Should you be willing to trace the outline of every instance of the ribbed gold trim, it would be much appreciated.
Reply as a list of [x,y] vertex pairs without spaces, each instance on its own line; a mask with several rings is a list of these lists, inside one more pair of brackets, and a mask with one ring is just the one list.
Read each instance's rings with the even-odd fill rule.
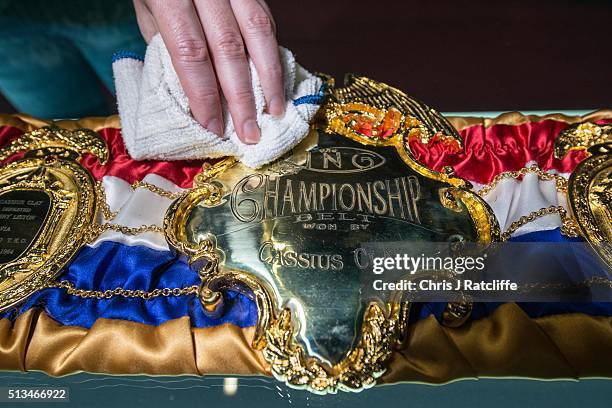
[[496,125],[519,125],[530,122],[538,122],[546,120],[553,120],[570,124],[588,121],[595,121],[612,118],[612,109],[601,109],[582,116],[570,116],[558,113],[553,113],[545,115],[525,115],[518,112],[510,112],[504,113],[494,118],[468,117],[447,117],[453,126],[460,131],[466,128],[477,125],[481,125],[487,128]]
[[24,114],[19,113],[17,114],[0,114],[0,126],[12,126],[27,132],[53,123],[57,126],[71,130],[81,128],[88,128],[96,131],[107,128],[121,128],[120,121],[118,114],[106,117],[88,117],[76,120],[59,120],[55,121],[40,119]]
[[[612,109],[601,109],[583,116],[570,116],[558,113],[554,113],[546,115],[524,115],[518,112],[510,112],[504,113],[494,118],[468,117],[461,117],[451,116],[447,117],[453,126],[459,130],[476,125],[482,125],[486,128],[496,125],[518,125],[530,122],[537,122],[547,120],[554,120],[564,122],[571,124],[586,121],[594,121],[612,118]],[[94,130],[98,130],[106,128],[121,128],[120,121],[118,114],[107,117],[88,117],[76,120],[61,120],[53,122],[58,126],[70,129],[81,128],[89,128]],[[21,129],[25,131],[29,131],[49,124],[52,121],[40,119],[24,114],[0,114],[0,126],[8,125]]]

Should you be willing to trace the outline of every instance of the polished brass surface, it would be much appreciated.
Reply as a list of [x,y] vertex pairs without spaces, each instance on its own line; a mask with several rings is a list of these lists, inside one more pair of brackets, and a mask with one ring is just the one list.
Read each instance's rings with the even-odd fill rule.
[[583,122],[568,126],[559,134],[555,143],[555,157],[560,159],[571,150],[586,150],[587,158],[578,164],[568,180],[567,193],[568,202],[576,225],[574,229],[587,240],[597,254],[612,268],[612,125]]
[[262,349],[274,375],[288,384],[321,393],[349,390],[356,391],[373,385],[384,370],[385,363],[406,326],[407,308],[402,299],[360,298],[360,278],[368,255],[360,250],[361,243],[374,242],[419,241],[442,242],[461,239],[485,244],[500,238],[499,227],[488,205],[472,191],[468,182],[456,176],[450,167],[441,173],[426,168],[415,160],[409,148],[410,139],[417,137],[424,142],[439,140],[460,149],[461,139],[441,115],[397,90],[365,78],[349,77],[346,87],[331,90],[317,123],[303,142],[282,158],[258,170],[252,170],[230,158],[206,167],[195,183],[196,187],[171,204],[163,223],[169,244],[189,257],[191,265],[201,276],[200,300],[207,313],[220,313],[223,307],[223,290],[238,290],[256,299],[259,316],[254,346]]
[[84,152],[96,154],[104,161],[108,155],[105,143],[95,132],[84,130],[70,131],[53,127],[45,127],[25,134],[0,150],[0,158],[5,159],[18,152],[27,151],[24,158],[0,168],[0,247],[3,257],[0,266],[0,310],[20,302],[32,293],[45,287],[88,239],[97,209],[94,182],[90,174],[75,160]]
[[568,195],[570,207],[582,234],[591,245],[594,251],[612,268],[612,142],[594,145],[587,150],[591,155],[579,164],[570,177],[568,185]]

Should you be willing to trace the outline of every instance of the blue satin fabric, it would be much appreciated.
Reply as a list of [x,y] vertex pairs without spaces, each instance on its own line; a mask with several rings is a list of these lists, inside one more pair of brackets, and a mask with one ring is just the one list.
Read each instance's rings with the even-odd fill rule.
[[[509,242],[534,243],[529,254],[525,253],[525,259],[541,256],[548,262],[553,262],[557,265],[546,268],[570,276],[573,282],[579,282],[593,275],[601,276],[609,274],[604,265],[600,263],[586,245],[563,245],[556,248],[544,245],[536,245],[540,243],[579,243],[584,242],[579,238],[572,238],[562,235],[559,228],[551,230],[539,231],[511,238]],[[612,316],[612,302],[518,302],[519,307],[530,317],[535,318],[549,315],[569,313],[581,313],[596,316]],[[410,318],[412,322],[422,319],[432,314],[440,321],[447,303],[428,302],[413,305]],[[471,319],[475,320],[487,317],[503,303],[496,302],[474,303]],[[514,260],[514,266],[520,269],[520,260]],[[564,251],[552,252],[561,248]],[[598,290],[594,286],[593,290]]]
[[[225,307],[223,316],[215,318],[205,315],[195,295],[175,297],[160,297],[149,300],[116,297],[111,299],[84,299],[69,295],[62,289],[46,289],[33,295],[24,303],[3,313],[0,317],[14,318],[32,307],[43,307],[47,314],[63,325],[72,325],[90,328],[98,318],[122,319],[152,325],[158,325],[166,321],[188,315],[194,327],[210,327],[225,323],[231,323],[240,327],[255,326],[257,319],[257,309],[254,302],[242,294],[229,291],[225,296]],[[167,251],[158,251],[138,246],[130,246],[113,242],[104,242],[94,248],[84,247],[58,279],[71,281],[77,288],[103,291],[116,288],[152,290],[156,288],[192,286],[199,283],[198,274],[189,269],[188,265]],[[555,314],[570,313],[579,313],[608,316],[612,315],[612,303],[593,302],[573,303],[518,303],[529,317],[538,317]],[[580,240],[563,237],[558,229],[531,233],[511,240],[515,242],[580,242]],[[430,302],[412,305],[411,322],[433,315],[440,320],[446,304]],[[581,269],[574,266],[590,262],[591,257],[578,254],[563,254],[560,265],[567,264],[572,271]],[[471,319],[484,318],[492,313],[501,303],[475,303]],[[565,262],[569,255],[575,264]],[[534,252],[539,249],[535,243]]]
[[[69,295],[62,289],[46,289],[33,295],[17,309],[9,310],[4,317],[13,317],[33,307],[43,307],[50,316],[63,325],[73,325],[90,328],[98,318],[122,319],[152,325],[158,325],[168,320],[189,316],[194,327],[208,327],[228,323],[243,327],[256,325],[257,315],[256,304],[243,295],[233,292],[227,293],[224,300],[224,314],[218,318],[211,318],[205,314],[195,295],[159,297],[148,300],[136,298],[84,299]],[[129,246],[112,242],[104,242],[95,248],[85,247],[80,251],[67,269],[58,279],[71,281],[77,288],[103,291],[116,288],[152,290],[156,288],[175,287],[186,287],[198,284],[199,280],[197,273],[189,269],[188,265],[167,251],[159,251],[139,246]]]

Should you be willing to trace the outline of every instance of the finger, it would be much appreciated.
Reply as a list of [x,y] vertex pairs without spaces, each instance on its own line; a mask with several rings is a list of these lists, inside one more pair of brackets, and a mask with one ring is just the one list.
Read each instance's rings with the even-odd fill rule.
[[146,42],[149,43],[154,35],[159,31],[156,24],[154,19],[146,4],[144,4],[142,0],[134,0],[133,2],[137,20],[138,25],[142,35]]
[[276,36],[277,33],[277,29],[276,24],[274,20],[273,15],[270,9],[265,0],[256,0],[258,4],[262,7],[267,14],[269,16],[270,16],[273,27],[273,29]]
[[239,138],[245,143],[254,144],[260,140],[260,132],[256,120],[255,102],[251,86],[250,74],[244,46],[239,28],[228,0],[196,0],[195,2],[213,58],[215,70],[224,95],[228,102],[228,106]]
[[278,45],[275,34],[273,19],[257,0],[231,0],[231,5],[246,44],[248,52],[256,67],[267,104],[269,114],[280,116],[284,113],[285,101],[282,65],[280,61]]
[[150,8],[171,57],[173,65],[189,101],[189,105],[193,116],[202,126],[219,135],[223,133],[222,111],[218,87],[205,36],[193,4],[189,1],[175,1],[155,0],[150,2]]

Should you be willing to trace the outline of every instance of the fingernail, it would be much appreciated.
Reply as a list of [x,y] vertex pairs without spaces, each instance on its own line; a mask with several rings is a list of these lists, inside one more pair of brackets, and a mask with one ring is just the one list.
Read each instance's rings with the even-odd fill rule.
[[276,116],[282,116],[284,113],[285,106],[283,98],[276,96],[271,98],[269,105],[269,109],[268,110],[271,115]]
[[255,144],[259,142],[260,138],[260,131],[258,126],[255,120],[251,119],[245,121],[242,127],[243,133],[244,142],[248,144]]
[[221,121],[217,118],[213,118],[215,119],[211,119],[205,127],[210,131],[221,137],[223,136],[223,128],[221,124]]

